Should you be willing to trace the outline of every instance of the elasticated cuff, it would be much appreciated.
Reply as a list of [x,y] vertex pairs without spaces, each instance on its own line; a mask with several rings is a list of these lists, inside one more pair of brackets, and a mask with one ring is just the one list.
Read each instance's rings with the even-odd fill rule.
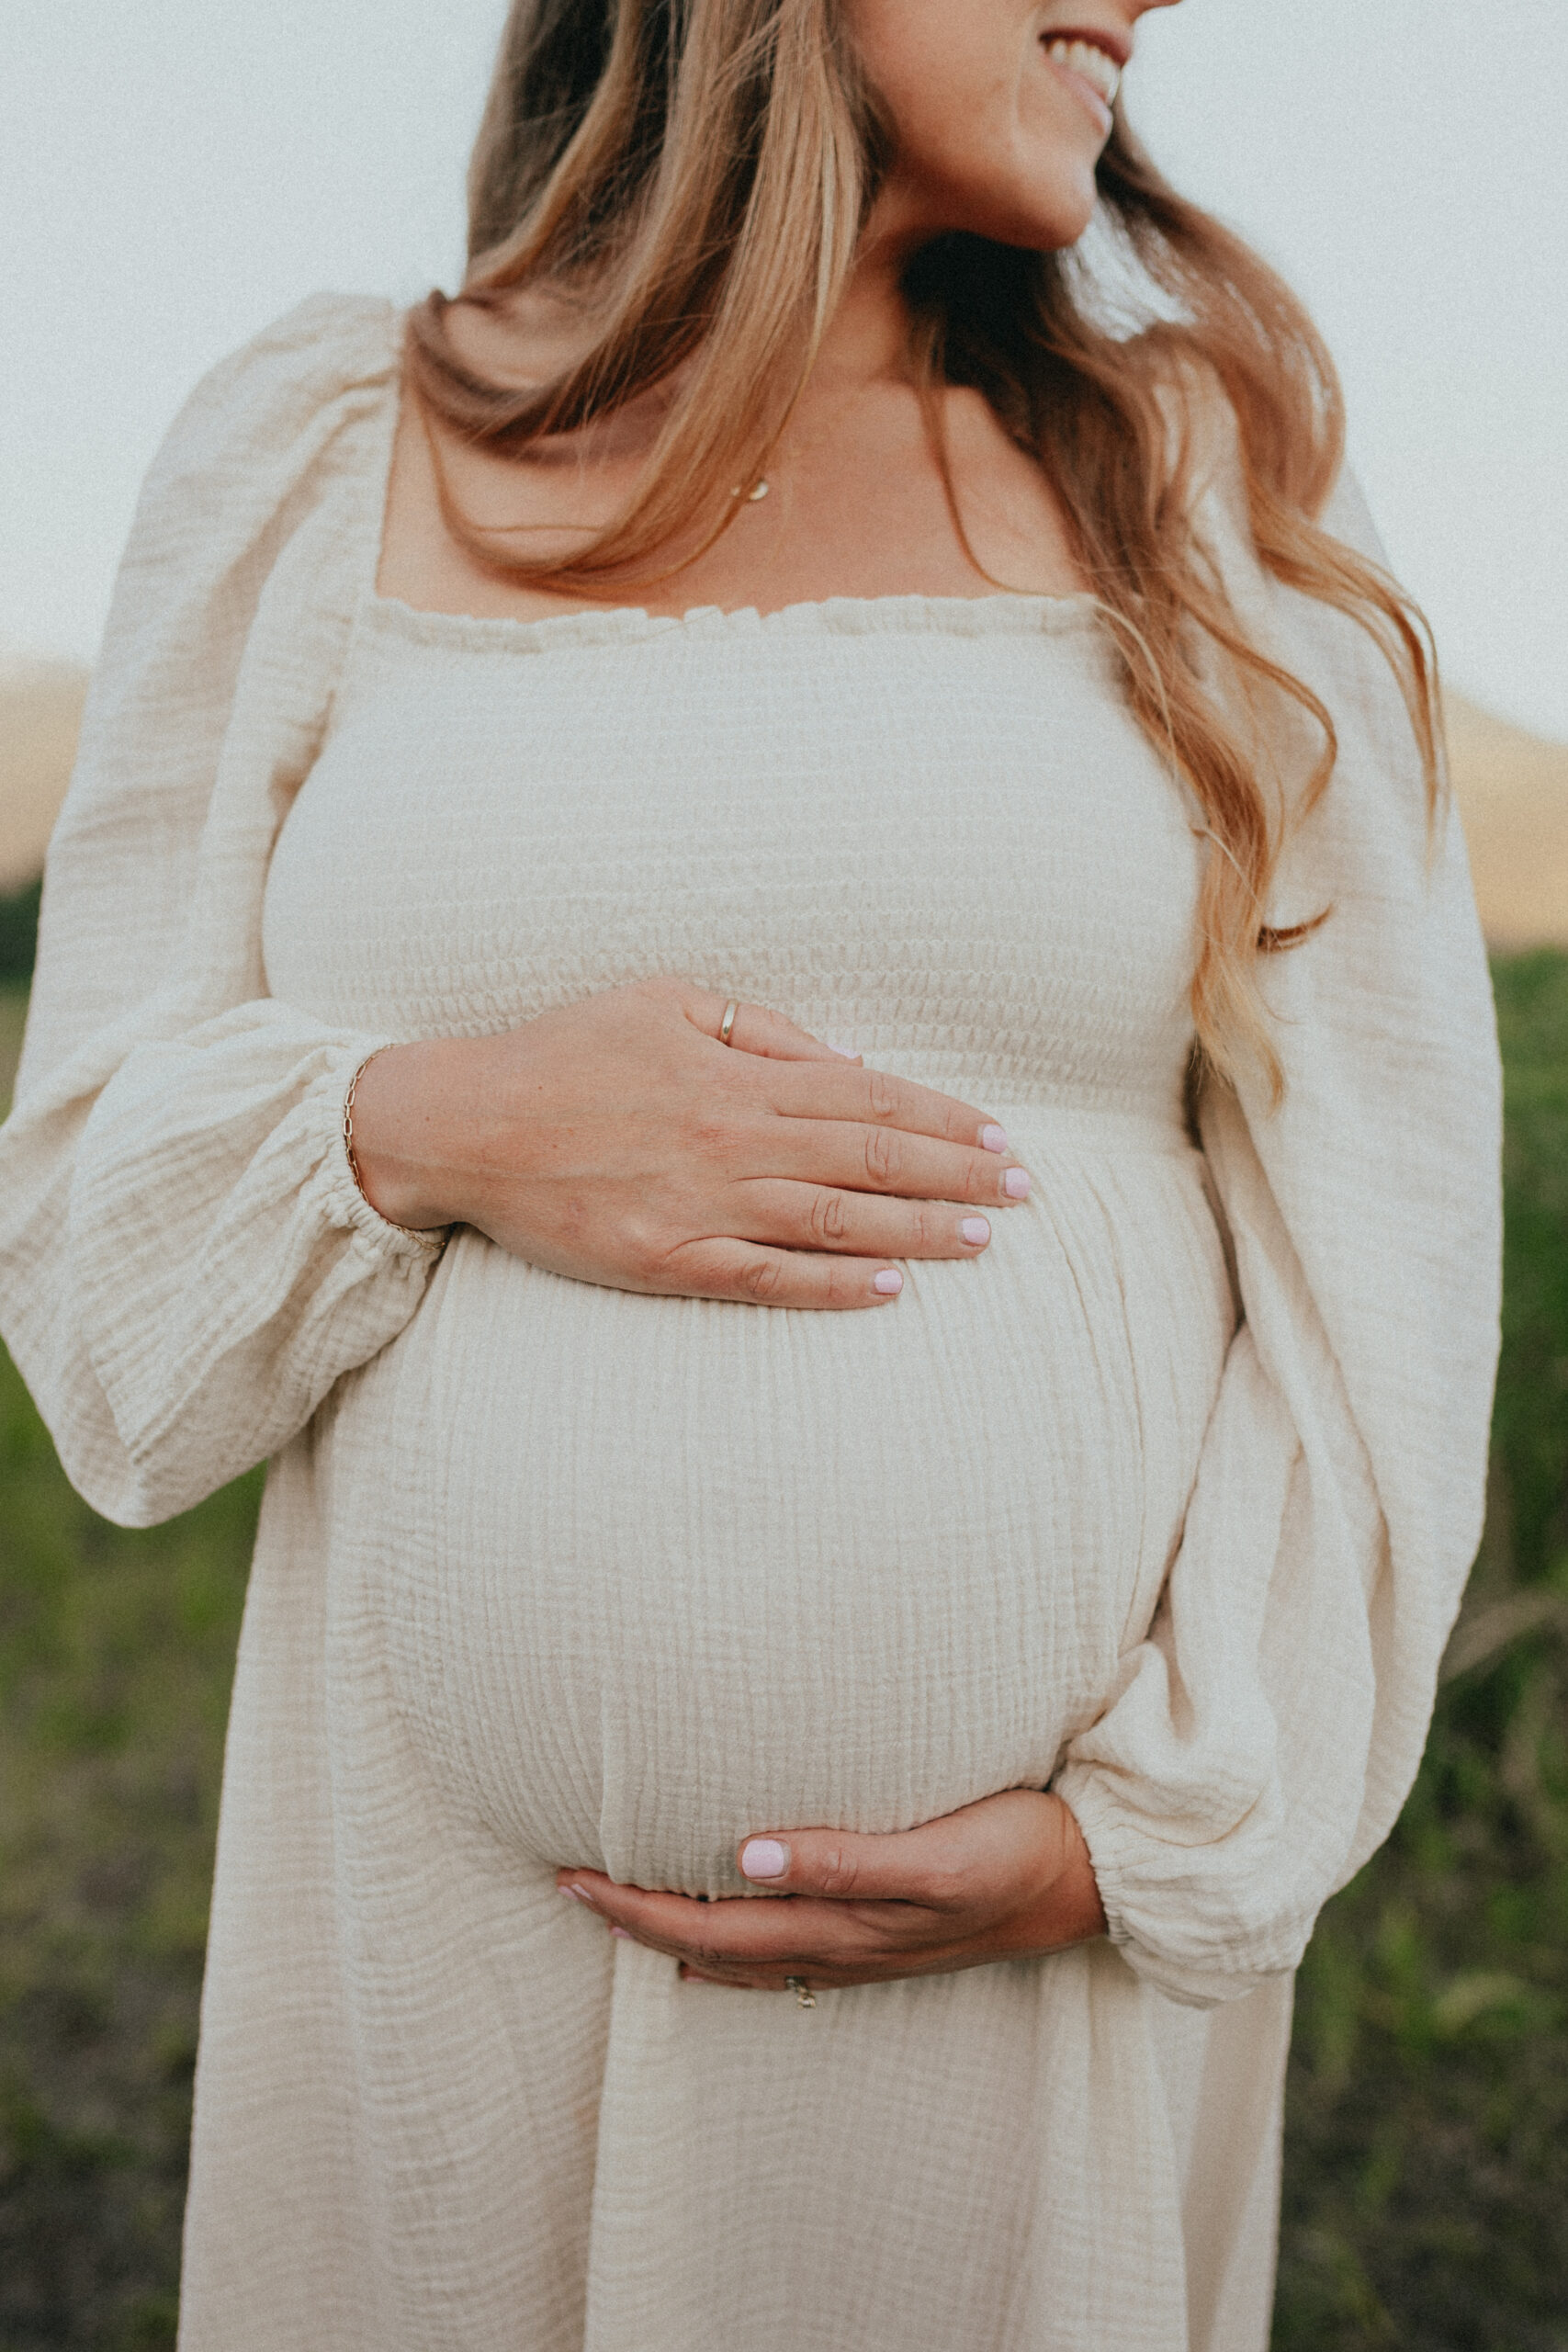
[[375,1052],[401,1041],[373,1035],[336,1049],[310,1090],[312,1114],[320,1119],[324,1131],[316,1182],[320,1203],[331,1224],[354,1232],[378,1259],[427,1260],[439,1256],[452,1230],[449,1225],[423,1231],[402,1227],[382,1216],[362,1192],[349,1161],[344,1134],[344,1107],[348,1089],[359,1069]]
[[1135,1973],[1167,1997],[1185,2007],[1209,2008],[1239,1999],[1278,1976],[1293,1973],[1291,1966],[1261,1968],[1218,1955],[1209,1965],[1179,1959],[1155,1946],[1134,1923],[1132,1892],[1136,1877],[1143,1835],[1130,1824],[1102,1776],[1093,1766],[1068,1766],[1051,1786],[1076,1817],[1088,1847],[1106,1918],[1108,1936]]

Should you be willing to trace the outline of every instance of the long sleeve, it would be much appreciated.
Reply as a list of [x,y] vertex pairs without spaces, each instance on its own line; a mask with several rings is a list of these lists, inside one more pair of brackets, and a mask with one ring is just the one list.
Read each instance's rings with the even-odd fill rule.
[[373,575],[386,459],[395,416],[396,319],[389,305],[322,297],[294,312],[208,379],[175,424],[145,486],[118,581],[71,787],[49,855],[37,972],[15,1110],[0,1136],[0,1323],[75,1485],[111,1519],[144,1525],[179,1510],[281,1445],[306,1422],[334,1380],[387,1344],[416,1307],[440,1241],[404,1234],[377,1216],[355,1187],[341,1141],[342,1102],[353,1069],[385,1037],[323,1026],[268,997],[259,940],[267,862],[279,823],[319,745],[356,596]]
[[[1176,1998],[1201,2005],[1238,1996],[1297,1964],[1320,1906],[1386,1837],[1414,1778],[1428,1725],[1440,1657],[1479,1539],[1498,1330],[1500,1077],[1488,979],[1458,819],[1449,808],[1431,843],[1413,733],[1391,673],[1363,634],[1341,616],[1266,582],[1247,548],[1235,498],[1213,497],[1208,518],[1213,547],[1252,629],[1323,696],[1339,731],[1340,759],[1327,793],[1288,845],[1269,920],[1284,924],[1333,910],[1312,938],[1270,964],[1268,987],[1289,1091],[1274,1113],[1259,1086],[1208,1090],[1202,1137],[1232,1250],[1241,1313],[1176,1557],[1149,1635],[1126,1657],[1107,1709],[1071,1745],[1056,1785],[1084,1826],[1114,1939],[1135,1971]],[[1382,560],[1354,484],[1344,482],[1328,514],[1330,529]]]

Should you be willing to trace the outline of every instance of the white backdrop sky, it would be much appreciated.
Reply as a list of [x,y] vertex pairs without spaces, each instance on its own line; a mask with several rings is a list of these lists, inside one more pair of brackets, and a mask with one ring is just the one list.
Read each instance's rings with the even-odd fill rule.
[[[140,477],[180,398],[205,367],[305,293],[328,286],[413,297],[459,273],[463,173],[504,0],[6,0],[0,122],[0,649],[92,656]],[[1568,5],[1541,0],[1189,0],[1145,21],[1127,91],[1134,119],[1177,182],[1247,232],[1304,293],[1329,336],[1348,383],[1355,457],[1399,571],[1430,610],[1452,681],[1520,723],[1568,740]]]

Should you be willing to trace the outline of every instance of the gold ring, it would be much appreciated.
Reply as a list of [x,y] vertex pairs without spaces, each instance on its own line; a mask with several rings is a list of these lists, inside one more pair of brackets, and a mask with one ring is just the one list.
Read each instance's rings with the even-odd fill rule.
[[730,1000],[726,1005],[716,1042],[727,1046],[730,1045],[732,1029],[739,1008],[739,1001]]
[[813,2009],[817,2007],[816,1997],[803,1979],[797,1976],[792,1975],[785,1978],[785,1988],[795,1992],[799,2008]]

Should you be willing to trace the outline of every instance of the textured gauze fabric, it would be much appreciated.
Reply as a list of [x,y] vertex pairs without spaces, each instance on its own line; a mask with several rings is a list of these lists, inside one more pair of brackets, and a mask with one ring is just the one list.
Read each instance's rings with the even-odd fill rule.
[[[375,593],[401,321],[388,304],[322,297],[265,334],[200,387],[158,458],[140,506],[47,878],[39,968],[15,1113],[0,1141],[3,1329],[81,1492],[116,1521],[149,1524],[271,1459],[232,1705],[203,2019],[180,2344],[194,2352],[1259,2352],[1267,2342],[1291,1976],[1321,1905],[1385,1836],[1417,1765],[1441,1652],[1478,1535],[1498,1317],[1498,1068],[1483,957],[1452,812],[1431,838],[1412,730],[1389,670],[1362,631],[1265,577],[1217,418],[1198,522],[1253,632],[1323,695],[1340,738],[1332,787],[1292,832],[1269,920],[1329,919],[1267,974],[1289,1092],[1206,1091],[1199,1150],[1182,1121],[1201,822],[1125,708],[1113,637],[1089,598],[838,601],[773,614],[592,612],[527,624],[414,612]],[[354,1186],[339,1129],[350,1074],[382,1042],[498,1030],[581,994],[663,971],[778,1008],[873,1063],[964,1095],[1005,1122],[1035,1182],[978,1261],[914,1266],[896,1307],[829,1317],[616,1293],[513,1261],[472,1231],[412,1238],[382,1222]],[[705,1894],[737,1894],[736,1839],[810,1821],[889,1830],[1016,1784],[1057,1787],[1089,1836],[1111,1937],[1051,1959],[792,2001],[694,1985],[554,1893],[560,1862]],[[1300,794],[1314,747],[1276,715],[1256,753],[1280,795]],[[1348,481],[1330,526],[1376,548]]]

